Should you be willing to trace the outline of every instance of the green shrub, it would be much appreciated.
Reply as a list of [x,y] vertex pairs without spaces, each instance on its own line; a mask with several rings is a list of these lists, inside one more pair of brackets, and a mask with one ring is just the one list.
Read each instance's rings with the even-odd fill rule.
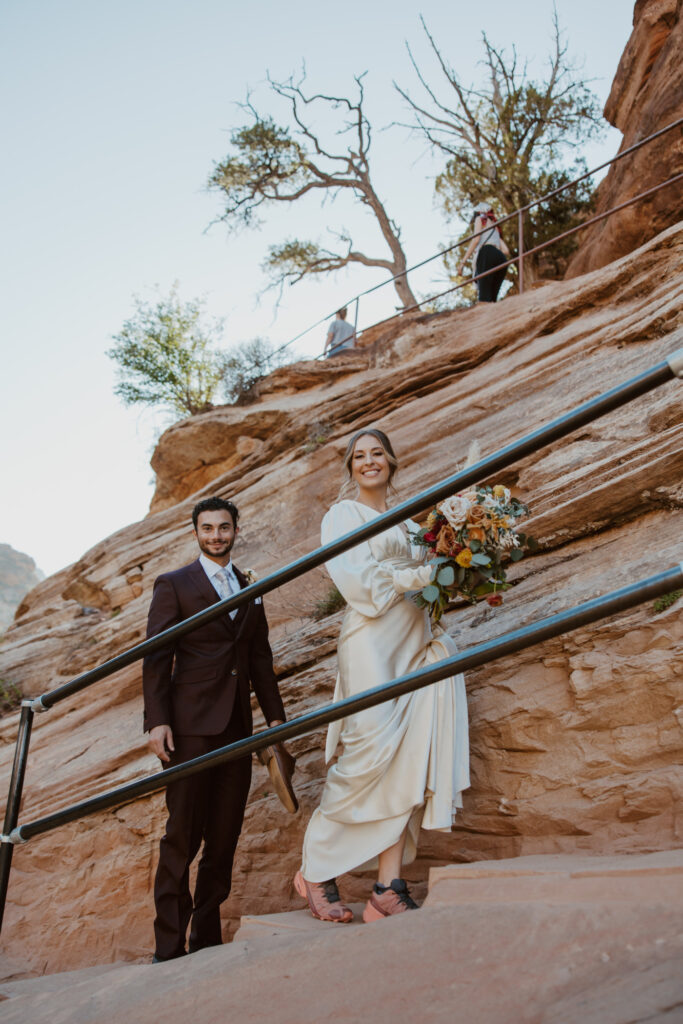
[[228,403],[240,405],[248,404],[257,398],[256,386],[259,381],[280,366],[293,360],[292,352],[279,351],[268,340],[257,338],[232,349],[221,356],[221,373],[223,394]]
[[304,450],[307,454],[315,450],[326,442],[332,431],[332,425],[316,421],[309,426],[307,434],[307,439],[304,445]]
[[0,679],[0,715],[6,714],[21,704],[23,697],[21,692],[16,684],[8,683],[4,680]]
[[346,601],[335,585],[331,586],[325,595],[316,602],[312,614],[313,619],[319,620],[336,612],[345,607]]
[[674,604],[683,594],[683,590],[676,590],[660,597],[654,601],[653,607],[655,612],[658,613],[664,611]]

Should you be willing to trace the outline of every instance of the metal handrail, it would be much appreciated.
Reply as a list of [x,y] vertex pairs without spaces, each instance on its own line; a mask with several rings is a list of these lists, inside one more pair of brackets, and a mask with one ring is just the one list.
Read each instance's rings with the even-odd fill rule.
[[664,571],[489,641],[435,663],[428,668],[413,671],[386,683],[314,710],[297,718],[188,761],[82,801],[15,828],[8,838],[11,843],[19,844],[71,822],[156,792],[173,783],[211,767],[254,753],[274,743],[299,737],[353,714],[423,688],[445,678],[489,663],[551,638],[631,608],[683,586],[683,563]]
[[[600,221],[675,182],[683,179],[683,171],[662,182],[615,206],[580,223],[560,234],[523,252],[524,257],[537,253],[558,241],[574,234]],[[363,330],[370,330],[382,323],[389,322],[397,317],[418,309],[423,305],[465,287],[514,264],[520,263],[520,254],[481,273],[474,275],[446,290],[403,309],[400,313],[371,325]]]
[[[519,255],[504,265],[519,262],[521,277],[522,257],[552,244],[560,238],[565,237],[566,233],[549,240],[531,250],[523,251],[522,221],[525,213],[629,155],[675,128],[683,125],[683,116],[642,139],[591,170],[503,217],[498,220],[495,225],[499,226],[514,218],[518,220],[518,233],[521,244]],[[465,245],[491,229],[487,227],[465,237],[408,268],[404,271],[358,293],[340,305],[348,306],[366,296],[387,286],[430,263]],[[678,175],[633,199],[581,224],[576,230],[583,228],[615,212],[677,179]],[[272,355],[279,354],[311,331],[320,326],[334,315],[334,311],[330,311],[324,316],[276,349]],[[471,278],[449,290],[427,298],[412,306],[401,310],[395,315],[400,315],[475,281],[486,275],[479,275],[479,277]],[[385,321],[379,321],[363,329],[367,330]],[[488,273],[503,268],[501,264]],[[356,327],[358,313],[356,308]]]
[[[683,348],[647,370],[519,439],[472,466],[449,477],[333,542],[320,548],[228,598],[222,600],[170,629],[35,699],[22,701],[21,715],[3,830],[0,840],[0,929],[3,919],[14,845],[23,832],[17,833],[18,815],[24,783],[32,723],[35,711],[44,711],[63,700],[196,628],[268,592],[430,506],[461,488],[465,488],[509,466],[519,459],[535,452],[588,423],[677,377],[683,377]],[[268,732],[268,737],[283,738],[294,723],[288,723]],[[664,577],[643,581],[643,586],[664,586]],[[260,743],[266,733],[262,733],[258,739],[240,742]],[[670,589],[674,586],[666,576],[666,587]],[[350,713],[347,706],[337,717]],[[407,677],[395,683],[405,684]],[[173,778],[167,771],[162,777]],[[377,703],[390,697],[380,697]]]

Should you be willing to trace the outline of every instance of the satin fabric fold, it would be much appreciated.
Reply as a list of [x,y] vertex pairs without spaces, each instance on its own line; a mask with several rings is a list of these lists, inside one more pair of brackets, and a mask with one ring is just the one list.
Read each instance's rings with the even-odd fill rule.
[[[323,881],[353,869],[373,869],[379,853],[393,845],[408,825],[404,864],[415,858],[420,827],[449,832],[456,809],[462,806],[461,792],[469,786],[469,758],[466,696],[463,676],[458,675],[329,725],[325,755],[328,763],[338,749],[337,761],[329,767],[320,805],[311,818],[304,840],[302,874],[311,882]],[[407,520],[405,527],[396,526],[327,563],[327,570],[348,604],[338,643],[338,676],[334,699],[342,699],[448,657],[456,651],[454,641],[437,627],[433,632],[427,613],[410,600],[410,592],[427,585],[432,570],[422,561],[422,549],[411,546],[406,530],[418,530],[417,524]],[[346,500],[333,506],[322,521],[322,543],[328,543],[379,514],[361,503]]]

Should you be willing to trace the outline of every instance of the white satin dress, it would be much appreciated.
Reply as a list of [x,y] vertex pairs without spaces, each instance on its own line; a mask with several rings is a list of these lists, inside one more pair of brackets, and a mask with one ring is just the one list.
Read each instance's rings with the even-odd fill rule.
[[[457,675],[329,725],[325,755],[328,763],[341,743],[338,760],[329,768],[320,803],[309,822],[303,845],[302,875],[310,882],[322,882],[351,870],[376,868],[378,854],[394,845],[408,825],[404,864],[415,859],[419,828],[450,832],[456,809],[462,806],[461,794],[469,785],[469,754],[466,697],[463,675]],[[397,525],[326,563],[329,574],[348,604],[338,642],[338,675],[334,698],[340,700],[455,654],[454,641],[437,626],[432,629],[427,611],[417,608],[409,593],[428,584],[432,569],[423,563],[422,549],[411,545],[403,526]],[[345,499],[333,506],[322,521],[322,543],[328,543],[378,516],[378,512],[361,503]],[[419,526],[408,519],[404,526],[414,532]]]

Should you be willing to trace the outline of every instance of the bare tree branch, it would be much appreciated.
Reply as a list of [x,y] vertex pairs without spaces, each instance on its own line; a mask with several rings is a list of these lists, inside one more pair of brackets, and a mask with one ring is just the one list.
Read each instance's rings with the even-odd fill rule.
[[[298,281],[308,274],[331,272],[352,263],[389,270],[403,307],[414,305],[416,301],[405,276],[407,263],[396,222],[388,214],[371,180],[369,158],[372,136],[371,125],[363,110],[365,73],[354,77],[358,95],[356,102],[348,97],[304,92],[305,72],[298,78],[279,83],[268,76],[269,88],[289,105],[291,127],[284,127],[260,115],[249,96],[242,108],[249,115],[250,123],[232,133],[233,154],[215,166],[208,187],[223,194],[224,210],[218,219],[234,227],[254,225],[259,209],[273,203],[295,202],[316,191],[323,200],[344,190],[371,210],[391,257],[373,256],[354,250],[349,239],[347,253],[334,253],[309,243],[284,243],[271,249],[266,265],[280,282],[285,278]],[[353,142],[346,142],[344,151],[333,149],[323,143],[312,119],[316,103],[344,113],[343,125],[335,133],[341,138],[353,134]]]
[[[538,82],[529,75],[527,63],[520,60],[514,46],[509,54],[494,45],[485,32],[483,36],[485,79],[475,86],[464,84],[445,56],[421,16],[429,59],[435,60],[436,79],[420,66],[410,43],[405,43],[418,88],[417,98],[406,87],[393,83],[413,115],[410,127],[446,157],[446,165],[436,179],[436,191],[446,213],[450,215],[486,199],[501,213],[508,214],[549,190],[546,183],[571,181],[564,169],[556,163],[560,155],[581,144],[602,125],[596,98],[569,61],[555,7],[552,16],[553,39],[547,72]],[[528,249],[533,238],[543,235],[542,217],[554,219],[559,234],[590,201],[590,185],[581,185],[545,211],[539,210],[527,218],[531,237],[524,240]]]

